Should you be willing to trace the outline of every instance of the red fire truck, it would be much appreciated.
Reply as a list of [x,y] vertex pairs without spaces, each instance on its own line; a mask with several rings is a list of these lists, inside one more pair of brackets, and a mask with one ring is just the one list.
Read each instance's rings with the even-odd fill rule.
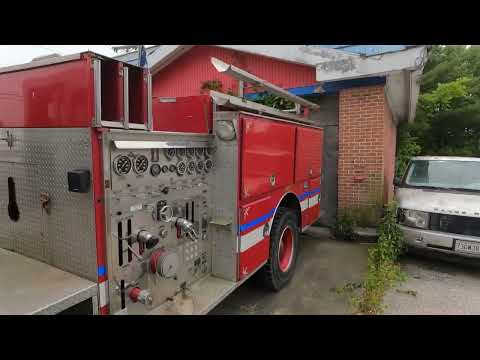
[[26,64],[0,69],[0,287],[0,314],[205,314],[257,271],[269,289],[278,291],[288,283],[294,272],[300,243],[299,234],[319,217],[323,131],[308,120],[308,110],[317,106],[242,70],[212,58],[212,64],[217,70],[240,80],[262,86],[265,90],[292,100],[296,105],[292,111],[282,111],[240,98],[213,91],[209,95],[187,98],[151,98],[151,74],[148,70],[88,52],[75,55],[39,60]]

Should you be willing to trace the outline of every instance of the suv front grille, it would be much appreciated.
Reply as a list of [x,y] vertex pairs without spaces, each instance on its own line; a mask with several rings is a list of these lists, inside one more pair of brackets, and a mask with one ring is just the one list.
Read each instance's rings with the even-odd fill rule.
[[463,235],[472,236],[476,236],[480,237],[480,218],[479,218],[451,215],[430,213],[430,230]]

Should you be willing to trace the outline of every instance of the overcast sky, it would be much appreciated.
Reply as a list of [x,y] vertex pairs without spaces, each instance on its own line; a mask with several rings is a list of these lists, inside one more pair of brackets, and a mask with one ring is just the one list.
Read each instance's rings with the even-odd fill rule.
[[107,56],[114,56],[115,54],[111,47],[114,45],[0,45],[0,67],[8,66],[18,64],[29,62],[35,57],[47,55],[53,53],[57,53],[61,55],[65,55],[72,54],[88,50]]

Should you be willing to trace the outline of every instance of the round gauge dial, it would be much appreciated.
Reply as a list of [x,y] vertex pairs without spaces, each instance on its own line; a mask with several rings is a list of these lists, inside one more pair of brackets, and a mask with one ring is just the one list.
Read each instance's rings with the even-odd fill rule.
[[178,157],[182,159],[185,155],[186,153],[186,149],[182,148],[178,148],[177,150],[176,148],[176,154]]
[[151,175],[155,177],[157,177],[162,171],[162,169],[160,165],[158,164],[152,164],[150,170]]
[[195,161],[189,161],[187,165],[187,172],[190,174],[194,173],[196,169],[196,165]]
[[198,173],[201,173],[202,172],[204,168],[204,164],[203,160],[199,160],[196,165],[196,169]]
[[185,162],[183,161],[179,161],[176,166],[177,173],[179,176],[183,176],[184,175],[186,171],[186,167],[187,167]]
[[195,149],[193,148],[190,148],[186,149],[186,154],[189,158],[193,158],[195,155]]
[[134,160],[134,171],[138,174],[143,174],[148,168],[149,162],[146,156],[142,155],[138,155]]
[[118,156],[114,159],[113,168],[116,174],[122,176],[120,175],[125,175],[129,173],[132,167],[132,162],[129,157],[128,157],[124,155],[119,155],[121,156]]
[[203,156],[204,152],[204,149],[202,148],[196,148],[195,151],[196,156],[199,157]]
[[213,168],[213,161],[211,159],[207,159],[205,162],[205,171],[208,172]]
[[205,155],[209,157],[213,155],[214,151],[214,148],[212,147],[207,147],[209,148],[205,148]]
[[169,166],[169,171],[171,172],[175,172],[176,170],[176,165],[173,164]]
[[164,154],[167,159],[170,160],[174,157],[176,153],[176,149],[174,148],[165,148],[164,150]]
[[163,165],[162,167],[162,171],[163,173],[167,173],[169,169],[168,165]]

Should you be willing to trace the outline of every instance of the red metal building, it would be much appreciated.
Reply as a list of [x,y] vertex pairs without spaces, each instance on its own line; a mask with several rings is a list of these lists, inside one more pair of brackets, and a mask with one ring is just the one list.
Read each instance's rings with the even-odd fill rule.
[[248,54],[224,48],[199,45],[188,51],[188,55],[179,57],[176,61],[166,66],[158,75],[153,77],[152,92],[154,97],[183,97],[203,94],[202,84],[207,81],[220,81],[224,92],[230,91],[234,93],[238,92],[238,81],[217,72],[210,62],[212,56],[225,62],[241,68],[283,88],[294,88],[315,84],[315,69],[309,66],[284,62],[258,55]]

